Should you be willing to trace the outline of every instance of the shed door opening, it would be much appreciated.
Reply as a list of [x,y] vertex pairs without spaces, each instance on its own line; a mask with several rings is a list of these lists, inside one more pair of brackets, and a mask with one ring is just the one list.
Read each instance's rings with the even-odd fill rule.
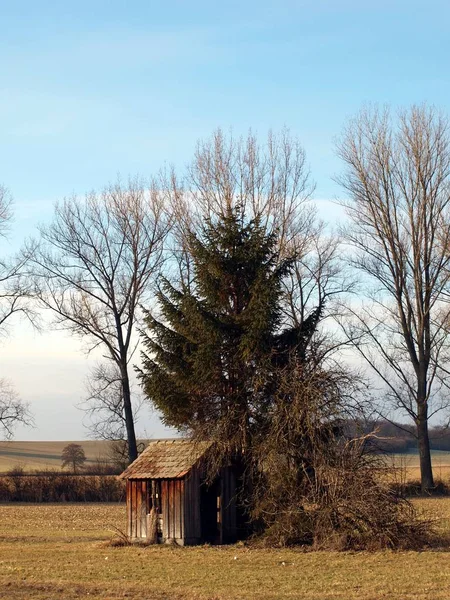
[[221,489],[220,480],[218,479],[208,487],[203,483],[200,489],[200,504],[201,526],[202,539],[206,542],[217,544],[221,542]]
[[163,535],[162,526],[162,507],[161,484],[161,480],[153,480],[149,482],[148,489],[148,499],[147,503],[148,509],[148,513],[147,517],[149,517],[152,510],[155,513],[154,518],[156,518],[156,541],[159,542],[162,540],[162,533]]

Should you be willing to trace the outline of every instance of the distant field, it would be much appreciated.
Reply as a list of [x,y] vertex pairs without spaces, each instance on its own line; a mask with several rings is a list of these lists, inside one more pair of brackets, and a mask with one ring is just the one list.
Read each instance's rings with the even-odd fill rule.
[[[61,455],[63,448],[71,441],[46,442],[0,441],[0,473],[4,473],[12,468],[20,466],[27,471],[43,469],[52,469],[59,470],[61,466]],[[387,457],[387,464],[396,466],[399,478],[407,481],[418,480],[420,475],[418,454],[398,454]],[[98,460],[108,460],[108,442],[87,440],[74,442],[83,446],[87,459],[87,466],[92,465]],[[434,474],[437,479],[450,480],[450,452],[433,451],[432,455]]]
[[[114,535],[114,528],[125,529],[125,505],[18,505],[0,505],[0,600],[36,600],[92,598],[98,600],[114,600],[124,598],[141,600],[448,600],[450,593],[449,553],[447,547],[421,552],[306,552],[290,549],[250,549],[243,544],[221,547],[110,547],[106,541]],[[431,498],[414,502],[423,512],[425,517],[435,520],[443,533],[450,531],[450,498]]]
[[[410,467],[419,467],[419,457],[418,453],[405,453],[403,454],[395,454],[391,455],[396,462],[401,464],[405,464]],[[442,451],[437,451],[433,450],[431,453],[434,467],[443,466],[450,466],[450,452]]]
[[[5,472],[15,467],[21,467],[28,471],[43,469],[54,469],[59,470],[61,467],[61,455],[63,448],[71,441],[43,442],[9,441],[10,442],[2,441],[0,444],[0,473]],[[97,460],[106,460],[108,455],[108,442],[102,441],[77,441],[73,442],[81,445],[85,452],[87,459],[87,465],[92,464]]]
[[[420,476],[419,455],[417,454],[407,453],[409,454],[397,454],[387,457],[387,463],[396,467],[398,471],[398,478],[404,481],[411,481],[420,480]],[[433,473],[435,478],[446,482],[450,481],[450,452],[436,451],[432,451],[432,455]]]

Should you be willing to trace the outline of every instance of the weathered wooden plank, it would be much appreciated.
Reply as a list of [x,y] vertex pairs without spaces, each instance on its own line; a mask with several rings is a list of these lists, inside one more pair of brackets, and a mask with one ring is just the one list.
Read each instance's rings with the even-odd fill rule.
[[136,481],[136,537],[139,538],[142,536],[141,529],[142,525],[141,520],[142,494],[141,481]]
[[147,516],[150,512],[150,501],[151,487],[152,483],[151,480],[146,480],[145,483],[145,511]]
[[177,517],[177,481],[175,480],[170,481],[171,487],[171,493],[172,507],[171,505],[172,513],[172,535],[175,540],[178,536]]
[[140,482],[138,481],[134,481],[134,514],[135,530],[134,535],[136,538],[139,537],[139,524],[138,520],[139,514],[138,508],[139,496],[139,492]]
[[169,499],[168,480],[161,480],[161,503],[163,523],[163,536],[164,540],[170,539],[169,524],[170,520],[169,511]]
[[141,529],[141,538],[147,538],[147,481],[141,481],[141,509],[140,513]]
[[130,480],[128,480],[127,483],[127,510],[128,534],[131,538],[132,532],[132,484]]
[[127,534],[130,538],[131,536],[131,481],[127,479],[126,486],[126,497],[127,517]]
[[189,504],[190,484],[189,479],[190,481],[190,475],[189,473],[183,481],[184,492],[183,497],[183,534],[185,538],[190,538],[190,514],[189,510],[190,508]]
[[162,539],[166,539],[167,535],[166,526],[167,517],[167,513],[165,505],[165,501],[166,495],[164,483],[162,480],[160,483],[160,497],[159,499],[161,515],[162,515]]
[[133,479],[130,483],[131,483],[131,495],[130,493],[131,501],[131,537],[134,538],[136,537],[136,483]]
[[167,494],[168,512],[168,536],[171,540],[173,537],[173,516],[172,495],[172,488],[170,484],[170,480],[167,483],[168,496]]
[[194,468],[192,471],[192,478],[191,489],[192,495],[191,499],[192,515],[192,520],[193,538],[200,540],[202,536],[201,528],[200,507],[200,475],[198,469]]
[[169,498],[169,521],[170,519],[169,526],[169,536],[171,539],[175,538],[175,522],[174,518],[175,514],[175,506],[174,483],[173,479],[168,482]]
[[133,481],[130,481],[130,536],[133,537],[134,531],[134,509],[133,505],[134,499],[134,488]]
[[179,480],[179,510],[180,514],[179,518],[180,524],[180,539],[182,539],[184,544],[185,535],[184,518],[184,500],[185,488],[185,484],[184,480]]
[[180,540],[183,538],[182,523],[182,507],[181,509],[182,501],[182,480],[174,480],[171,482],[173,493],[173,535],[176,540]]

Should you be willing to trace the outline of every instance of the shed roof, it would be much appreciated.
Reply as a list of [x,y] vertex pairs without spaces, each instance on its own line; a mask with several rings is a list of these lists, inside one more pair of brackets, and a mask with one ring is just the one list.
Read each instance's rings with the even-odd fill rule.
[[212,443],[208,442],[195,442],[187,440],[180,440],[159,440],[151,441],[147,447],[142,453],[119,477],[126,479],[170,479],[174,478],[178,479],[184,477],[196,463],[205,453]]

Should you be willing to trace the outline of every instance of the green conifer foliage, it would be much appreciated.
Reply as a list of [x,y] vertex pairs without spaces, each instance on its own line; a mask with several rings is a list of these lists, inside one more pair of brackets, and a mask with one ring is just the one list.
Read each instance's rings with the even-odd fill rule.
[[277,254],[275,236],[266,234],[257,218],[247,222],[239,208],[231,208],[216,223],[207,222],[199,236],[191,235],[189,245],[195,273],[195,290],[178,289],[167,280],[163,281],[158,296],[160,315],[158,320],[147,311],[147,328],[143,336],[145,347],[141,377],[145,392],[162,415],[165,423],[187,431],[197,437],[216,440],[227,455],[241,454],[249,450],[252,433],[270,408],[272,390],[276,380],[276,369],[295,347],[301,353],[309,340],[320,316],[317,311],[300,328],[283,330],[280,307],[282,281],[290,267],[290,260],[280,260]]

